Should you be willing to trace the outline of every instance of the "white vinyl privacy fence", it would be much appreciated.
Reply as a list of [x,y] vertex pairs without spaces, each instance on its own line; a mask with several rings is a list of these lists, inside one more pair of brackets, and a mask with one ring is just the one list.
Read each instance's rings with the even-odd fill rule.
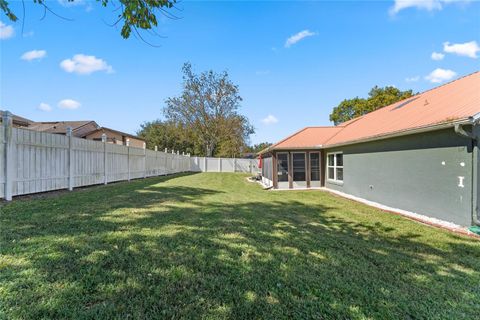
[[254,173],[258,172],[258,160],[254,159],[223,158],[203,157],[191,157],[191,171],[198,172],[233,172]]
[[66,136],[35,131],[12,127],[12,121],[7,115],[3,120],[3,125],[0,131],[0,172],[0,197],[9,200],[14,196],[63,189],[72,189],[78,187],[162,175],[190,171],[190,157],[185,155],[161,152],[103,142],[88,140],[72,137],[70,133]]
[[71,131],[67,136],[34,131],[20,128],[13,128],[11,114],[6,111],[2,120],[3,124],[0,128],[0,198],[11,200],[12,196],[29,194],[64,189],[72,190],[77,187],[121,181],[184,172],[242,172],[253,173],[258,171],[257,161],[253,159],[216,158],[192,157],[176,153],[170,153],[107,143],[104,135],[102,142],[72,137]]

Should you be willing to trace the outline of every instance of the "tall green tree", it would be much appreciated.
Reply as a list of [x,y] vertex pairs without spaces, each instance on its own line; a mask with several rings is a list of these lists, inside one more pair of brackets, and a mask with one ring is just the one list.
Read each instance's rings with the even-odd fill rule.
[[260,142],[262,143],[255,144],[251,146],[249,146],[248,151],[249,152],[253,153],[257,153],[271,146],[272,144],[273,143],[265,142]]
[[383,107],[413,96],[415,93],[411,90],[402,91],[395,87],[391,86],[387,86],[383,88],[376,86],[370,90],[367,98],[362,98],[356,97],[352,99],[344,99],[339,105],[335,107],[330,115],[330,120],[336,125],[376,110]]
[[192,154],[196,154],[195,143],[194,133],[188,130],[180,124],[158,120],[146,122],[141,125],[141,129],[137,133],[137,135],[146,140],[146,147],[149,149],[154,149],[156,145],[161,152],[166,148],[170,150],[175,150]]
[[194,134],[196,146],[201,146],[201,155],[212,156],[239,156],[247,146],[250,135],[255,132],[247,118],[239,113],[241,99],[238,86],[231,81],[227,72],[217,73],[213,71],[208,71],[197,74],[193,71],[190,63],[185,63],[182,69],[183,73],[183,90],[179,96],[168,98],[164,110],[164,115],[169,122],[179,124]]
[[[121,35],[125,39],[130,37],[132,30],[141,38],[142,38],[138,31],[138,29],[148,30],[158,26],[157,15],[162,14],[168,17],[172,15],[165,10],[172,8],[178,0],[101,0],[95,0],[104,7],[108,7],[109,3],[116,9],[113,11],[118,12],[114,26],[122,22]],[[4,12],[9,19],[14,22],[18,20],[17,14],[12,11],[7,0],[0,0],[0,10]],[[48,0],[31,0],[45,9],[45,13],[50,12],[57,15],[49,6]],[[69,2],[79,2],[79,0],[66,0]]]

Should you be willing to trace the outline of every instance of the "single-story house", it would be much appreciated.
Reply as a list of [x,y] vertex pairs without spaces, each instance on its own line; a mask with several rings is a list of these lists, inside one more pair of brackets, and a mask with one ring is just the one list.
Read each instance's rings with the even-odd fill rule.
[[291,135],[261,152],[262,162],[262,180],[264,185],[277,189],[299,189],[324,188],[344,196],[383,207],[387,209],[454,225],[467,226],[480,225],[480,163],[479,159],[480,115],[480,72],[472,74],[372,112],[333,127],[307,127]]
[[112,144],[126,145],[128,140],[130,146],[141,148],[144,146],[145,140],[137,136],[133,135],[109,128],[99,126],[95,121],[89,120],[85,121],[64,121],[42,122],[32,122],[26,129],[45,132],[65,135],[68,127],[72,127],[72,135],[79,138],[101,141],[102,137],[102,134],[106,134],[107,142]]

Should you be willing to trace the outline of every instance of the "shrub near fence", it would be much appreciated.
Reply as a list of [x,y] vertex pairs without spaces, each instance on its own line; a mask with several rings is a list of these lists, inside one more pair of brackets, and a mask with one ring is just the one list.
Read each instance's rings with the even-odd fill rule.
[[47,133],[12,127],[11,113],[4,112],[3,125],[0,131],[0,172],[0,197],[10,201],[14,196],[63,189],[71,189],[78,187],[162,175],[191,171],[190,164],[190,157],[183,155],[107,143],[105,137],[102,142],[77,138],[72,136],[70,131],[67,136]]

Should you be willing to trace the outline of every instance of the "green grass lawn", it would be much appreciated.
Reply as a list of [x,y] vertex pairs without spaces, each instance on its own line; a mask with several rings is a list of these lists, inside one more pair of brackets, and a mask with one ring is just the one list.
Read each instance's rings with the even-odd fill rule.
[[259,185],[247,182],[244,175],[205,173],[155,178],[95,187],[30,199],[19,199],[0,207],[0,319],[146,319],[150,318],[263,319],[471,319],[480,318],[480,241],[424,225],[320,191],[294,191],[286,192],[264,191]]

